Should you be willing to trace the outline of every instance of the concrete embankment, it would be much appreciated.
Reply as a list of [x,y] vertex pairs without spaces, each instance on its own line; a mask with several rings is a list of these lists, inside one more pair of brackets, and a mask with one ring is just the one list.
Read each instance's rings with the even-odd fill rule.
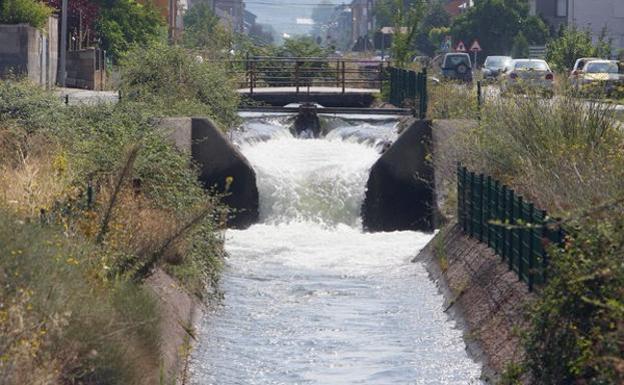
[[500,375],[510,363],[519,361],[523,354],[518,332],[526,324],[522,313],[532,297],[524,283],[518,281],[517,276],[502,263],[500,258],[484,245],[463,235],[458,225],[449,225],[438,233],[434,238],[419,254],[414,260],[426,263],[430,275],[446,298],[445,308],[465,331],[465,339],[470,353],[484,364],[483,378],[494,384]]
[[159,372],[156,377],[146,375],[143,383],[147,385],[160,384],[185,384],[187,358],[191,345],[191,341],[194,337],[193,332],[194,319],[199,315],[201,306],[192,294],[188,292],[174,279],[161,269],[157,269],[146,281],[145,285],[153,292],[157,299],[160,309],[161,362]]
[[506,264],[485,245],[463,235],[461,229],[455,222],[455,177],[456,163],[459,159],[454,148],[456,135],[475,126],[477,122],[465,120],[433,121],[433,153],[437,204],[447,223],[414,260],[426,263],[431,279],[436,282],[446,301],[445,308],[463,329],[469,352],[484,364],[483,377],[489,382],[495,383],[508,364],[519,361],[524,353],[518,333],[525,325],[524,311],[534,295],[528,292],[527,286],[518,280],[517,275],[509,270]]

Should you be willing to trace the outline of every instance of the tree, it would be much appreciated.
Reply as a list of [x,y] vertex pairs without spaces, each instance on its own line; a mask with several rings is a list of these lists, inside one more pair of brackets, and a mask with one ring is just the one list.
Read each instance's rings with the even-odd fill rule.
[[559,37],[551,41],[547,47],[547,55],[546,59],[558,70],[567,70],[572,68],[576,60],[581,57],[601,57],[608,56],[611,51],[611,42],[605,39],[606,34],[604,31],[600,36],[597,44],[592,44],[591,32],[587,30],[580,30],[574,25],[567,27],[563,26],[559,33]]
[[404,66],[409,62],[413,53],[413,43],[417,30],[420,21],[424,12],[424,3],[420,2],[416,2],[407,6],[403,6],[403,0],[395,0],[394,6],[396,10],[393,17],[393,27],[394,31],[391,52],[395,61],[398,66]]
[[166,36],[165,20],[150,1],[141,4],[133,0],[101,0],[101,13],[95,27],[101,41],[101,47],[110,53],[115,63],[134,45],[144,46]]
[[422,20],[419,25],[415,39],[415,48],[422,53],[428,55],[433,55],[442,42],[435,42],[430,39],[430,32],[434,29],[439,29],[449,27],[451,23],[451,19],[450,15],[446,10],[441,1],[434,1],[429,6]]
[[455,40],[461,40],[468,42],[478,38],[484,51],[482,57],[493,54],[504,54],[510,52],[513,44],[514,38],[522,31],[529,44],[544,44],[548,38],[549,32],[547,27],[541,19],[535,16],[530,16],[527,2],[522,0],[481,0],[453,21],[451,32]]
[[514,39],[512,49],[512,57],[517,58],[523,58],[528,57],[529,53],[529,45],[528,41],[521,30]]
[[185,28],[183,36],[183,44],[190,48],[202,48],[219,49],[230,46],[232,38],[230,33],[220,25],[218,16],[214,13],[210,4],[207,1],[195,2],[192,7],[184,14],[183,20]]
[[281,47],[277,49],[277,55],[285,57],[324,57],[328,54],[327,50],[321,47],[312,37],[306,36],[302,36],[300,37],[295,37],[286,39]]
[[43,28],[46,24],[53,11],[50,7],[36,0],[4,0],[0,2],[0,24],[16,24],[25,23],[37,28]]

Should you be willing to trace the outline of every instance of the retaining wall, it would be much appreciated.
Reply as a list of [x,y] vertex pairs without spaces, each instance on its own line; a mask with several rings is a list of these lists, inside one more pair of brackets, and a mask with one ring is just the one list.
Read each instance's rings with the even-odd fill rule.
[[0,25],[0,76],[5,77],[9,75],[22,75],[36,83],[50,87],[55,85],[57,77],[58,53],[58,21],[56,17],[50,17],[46,26],[43,30],[39,30],[26,24],[18,24],[14,25],[4,24]]

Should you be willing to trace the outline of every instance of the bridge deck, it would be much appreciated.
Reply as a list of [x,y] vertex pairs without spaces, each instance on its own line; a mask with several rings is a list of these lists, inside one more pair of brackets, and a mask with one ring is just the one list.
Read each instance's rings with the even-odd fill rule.
[[[298,93],[301,94],[341,94],[345,93],[350,94],[372,94],[379,93],[380,89],[368,88],[355,88],[349,87],[344,89],[344,93],[342,87],[329,87],[313,86],[308,88],[307,86],[300,86]],[[297,87],[292,86],[290,87],[264,87],[254,88],[252,92],[250,88],[244,88],[238,89],[238,92],[242,94],[297,94]]]

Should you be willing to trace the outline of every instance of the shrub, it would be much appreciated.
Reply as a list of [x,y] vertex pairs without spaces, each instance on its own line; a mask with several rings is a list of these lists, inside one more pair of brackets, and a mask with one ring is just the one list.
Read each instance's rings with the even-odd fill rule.
[[166,40],[166,23],[163,17],[150,0],[143,2],[131,0],[102,0],[101,12],[96,24],[96,30],[102,41],[100,46],[112,56],[112,60],[116,63],[135,45],[144,47],[155,41]]
[[239,97],[232,82],[226,74],[220,63],[200,61],[183,48],[161,44],[153,44],[147,49],[136,47],[127,56],[121,65],[122,77],[121,89],[123,98],[151,105],[150,110],[158,114],[157,116],[174,115],[178,116],[203,115],[211,117],[225,131],[238,122],[237,111]]
[[117,279],[102,281],[92,275],[101,254],[79,239],[67,239],[59,229],[25,222],[2,209],[0,213],[0,252],[3,256],[3,262],[0,266],[0,297],[3,305],[0,309],[0,376],[3,384],[76,383],[137,384],[145,374],[144,370],[159,364],[157,302],[148,292],[135,284]]
[[567,226],[569,239],[564,250],[551,250],[552,263],[549,284],[540,295],[530,312],[531,326],[526,336],[526,358],[525,365],[536,384],[566,384],[579,383],[593,385],[624,383],[624,265],[620,259],[624,249],[624,212],[620,205],[609,206],[607,211],[592,214]]
[[53,9],[41,2],[36,0],[3,0],[0,4],[0,24],[18,24],[23,23],[28,24],[38,29],[42,29],[47,25],[48,19],[53,13]]

